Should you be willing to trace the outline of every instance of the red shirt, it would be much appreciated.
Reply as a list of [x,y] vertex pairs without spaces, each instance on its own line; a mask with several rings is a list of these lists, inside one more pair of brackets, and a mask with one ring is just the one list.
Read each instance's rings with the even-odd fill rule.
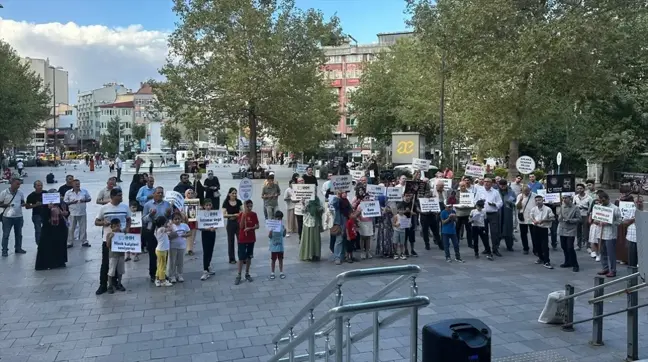
[[[245,213],[240,213],[238,217],[239,227],[239,234],[238,243],[253,243],[256,241],[255,230],[244,231],[246,227],[250,228],[254,226],[260,224],[256,212],[247,212]],[[245,220],[243,220],[243,216],[245,216]]]
[[347,239],[350,240],[355,240],[357,236],[357,232],[356,221],[355,219],[349,219],[346,224]]

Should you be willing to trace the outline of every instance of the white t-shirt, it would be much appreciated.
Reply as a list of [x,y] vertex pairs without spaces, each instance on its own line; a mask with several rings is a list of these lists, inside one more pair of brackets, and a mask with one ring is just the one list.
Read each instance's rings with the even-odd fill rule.
[[184,223],[177,225],[173,224],[171,229],[179,235],[177,237],[170,240],[170,247],[174,249],[186,249],[186,235],[190,233],[190,229],[188,225]]
[[121,169],[122,167],[122,162],[120,158],[118,156],[115,161],[115,165],[117,169]]
[[20,162],[17,162],[17,168],[20,169],[24,168],[24,163],[22,161],[18,161]]
[[161,227],[163,228],[157,228],[154,233],[155,236],[157,240],[157,245],[156,250],[161,251],[168,251],[170,248],[170,241],[165,227]]
[[[14,218],[22,217],[22,206],[26,199],[23,193],[20,189],[17,190],[14,197],[9,188],[0,192],[0,203],[9,205],[4,212],[3,217]],[[0,209],[0,213],[2,213],[2,209]]]
[[[104,205],[102,205],[96,217],[96,219],[109,222],[113,219],[119,219],[121,224],[120,229],[123,231],[125,231],[127,220],[131,218],[131,213],[130,209],[126,204],[122,203],[118,205],[114,205],[111,203]],[[106,235],[111,231],[110,226],[104,226],[102,232],[102,239],[105,243],[106,239]]]

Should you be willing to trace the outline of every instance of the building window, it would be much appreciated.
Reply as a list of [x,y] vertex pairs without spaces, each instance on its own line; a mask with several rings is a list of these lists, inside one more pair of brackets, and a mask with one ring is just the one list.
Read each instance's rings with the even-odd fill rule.
[[361,63],[363,60],[363,55],[361,54],[350,54],[352,55],[347,55],[345,61],[346,59],[346,63]]
[[336,56],[331,56],[327,57],[327,64],[337,64],[342,63],[342,56],[338,56],[340,55]]

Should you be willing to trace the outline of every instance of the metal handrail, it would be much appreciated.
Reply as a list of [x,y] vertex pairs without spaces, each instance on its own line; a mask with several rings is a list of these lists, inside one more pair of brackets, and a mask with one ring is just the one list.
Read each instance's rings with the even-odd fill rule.
[[370,268],[353,270],[344,272],[338,275],[326,286],[291,319],[275,336],[271,342],[275,344],[281,341],[281,339],[309,314],[313,309],[323,302],[326,298],[347,281],[369,277],[378,276],[393,275],[397,274],[403,276],[417,274],[422,270],[418,265],[408,265],[385,267]]
[[641,278],[641,273],[634,273],[629,275],[608,281],[604,284],[589,288],[573,294],[563,296],[556,301],[560,302],[575,298],[612,285],[631,279],[637,276]]
[[[285,355],[292,351],[302,343],[310,336],[336,318],[345,317],[351,317],[358,314],[394,309],[409,308],[413,307],[420,308],[429,305],[430,299],[424,296],[414,296],[416,297],[401,298],[363,303],[358,303],[335,307],[330,310],[322,317],[297,336],[296,336],[285,346],[266,362],[277,362]],[[341,348],[354,340],[347,340],[346,342],[335,346],[336,349]],[[315,353],[313,350],[308,353]],[[327,355],[326,352],[321,355]]]

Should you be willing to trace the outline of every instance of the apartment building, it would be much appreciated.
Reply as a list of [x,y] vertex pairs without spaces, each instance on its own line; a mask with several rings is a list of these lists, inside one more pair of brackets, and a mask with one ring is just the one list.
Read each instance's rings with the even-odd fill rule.
[[100,88],[83,92],[79,92],[77,96],[77,118],[78,136],[82,143],[90,142],[95,143],[99,141],[101,136],[101,127],[102,108],[99,106],[114,104],[120,95],[131,93],[131,89],[126,88],[123,84],[109,83]]
[[69,104],[69,82],[68,71],[64,70],[60,67],[55,67],[50,63],[49,58],[42,59],[26,57],[21,60],[29,66],[30,70],[42,79],[43,85],[50,93],[51,98],[50,105]]

